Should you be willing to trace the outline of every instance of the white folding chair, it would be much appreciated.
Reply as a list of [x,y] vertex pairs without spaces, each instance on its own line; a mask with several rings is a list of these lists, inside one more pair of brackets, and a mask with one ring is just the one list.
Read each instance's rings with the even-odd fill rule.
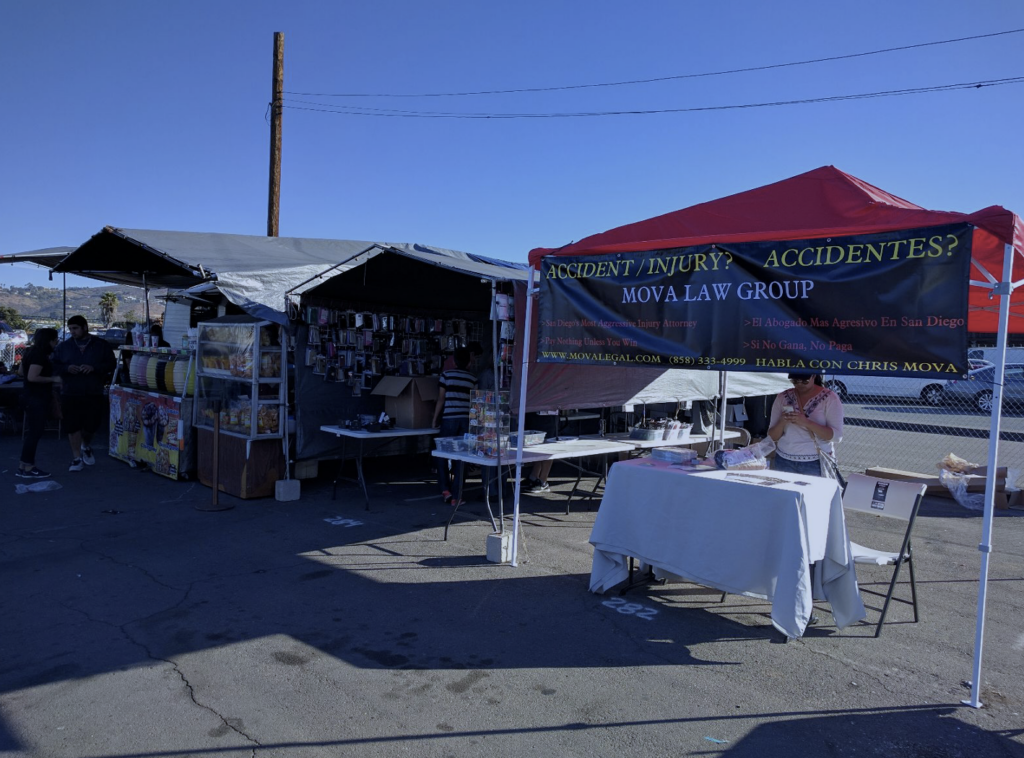
[[[914,621],[919,621],[916,587],[911,542],[911,533],[926,489],[926,485],[870,477],[860,474],[850,474],[843,498],[843,509],[903,520],[908,522],[900,549],[894,553],[866,547],[851,541],[852,556],[856,564],[871,564],[881,566],[893,566],[893,573],[876,628],[875,637],[879,637],[902,566],[907,563],[909,572]],[[909,602],[903,599],[896,598],[901,602]]]
[[748,446],[751,442],[752,437],[750,431],[742,427],[732,426],[726,426],[724,431],[731,432],[739,432],[739,437],[727,440],[724,443],[725,448],[732,449],[742,448]]

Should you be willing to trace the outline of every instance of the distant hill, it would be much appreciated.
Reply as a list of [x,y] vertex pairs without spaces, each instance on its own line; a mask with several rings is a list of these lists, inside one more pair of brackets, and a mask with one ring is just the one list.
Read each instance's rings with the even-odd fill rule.
[[[119,306],[115,320],[124,320],[132,311],[140,322],[145,317],[145,291],[140,288],[121,285],[107,285],[94,287],[69,287],[67,291],[67,316],[83,314],[92,326],[102,326],[99,302],[104,293],[111,292],[118,296]],[[51,325],[61,320],[64,312],[63,289],[42,287],[33,285],[13,286],[0,285],[0,305],[12,307],[25,319],[35,326]],[[165,302],[157,297],[165,294],[166,290],[150,290],[149,300],[151,317],[155,319],[163,314]]]

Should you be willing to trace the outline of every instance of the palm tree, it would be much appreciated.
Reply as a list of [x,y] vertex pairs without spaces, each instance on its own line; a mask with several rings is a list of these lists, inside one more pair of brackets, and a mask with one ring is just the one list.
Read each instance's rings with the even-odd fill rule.
[[115,319],[119,303],[116,293],[107,291],[102,295],[99,302],[101,318],[107,328]]

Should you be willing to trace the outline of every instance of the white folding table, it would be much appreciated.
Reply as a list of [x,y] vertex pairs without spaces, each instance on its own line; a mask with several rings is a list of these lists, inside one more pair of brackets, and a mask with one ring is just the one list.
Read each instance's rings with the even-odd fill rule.
[[[772,603],[772,624],[788,637],[801,637],[811,616],[814,596],[828,600],[839,629],[866,617],[859,593],[838,487],[834,480],[779,471],[721,470],[692,473],[694,469],[645,458],[613,464],[590,539],[594,547],[590,590],[601,593],[630,578],[628,559],[636,558],[668,578],[678,577],[726,592],[767,599]],[[813,583],[810,565],[815,564]]]
[[[595,456],[602,456],[618,454],[627,454],[634,449],[633,446],[611,440],[574,438],[565,440],[548,442],[537,445],[528,446],[523,452],[523,464],[531,464],[551,460],[563,460],[567,461]],[[432,455],[438,458],[462,461],[481,466],[498,467],[498,459],[467,453],[444,452],[435,450]],[[501,458],[501,465],[510,465],[516,463],[517,449],[509,449]],[[489,492],[485,489],[485,502],[496,532],[497,525],[490,507]],[[582,474],[582,467],[573,463],[581,473],[577,479],[577,487]],[[450,524],[459,506],[455,507],[448,522]],[[576,489],[575,485],[569,496],[569,502]],[[567,501],[567,514],[569,506]]]
[[[342,464],[345,459],[346,444],[349,439],[357,442],[356,455],[357,480],[362,488],[366,505],[366,510],[370,510],[370,501],[363,471],[363,459],[367,442],[376,443],[371,450],[400,437],[427,436],[437,434],[439,430],[432,428],[413,429],[393,428],[372,432],[360,429],[351,429],[344,427],[332,425],[325,425],[320,427],[321,431],[334,434],[342,440]],[[339,467],[339,474],[333,482],[332,495],[332,500],[336,498],[337,482],[341,479]]]

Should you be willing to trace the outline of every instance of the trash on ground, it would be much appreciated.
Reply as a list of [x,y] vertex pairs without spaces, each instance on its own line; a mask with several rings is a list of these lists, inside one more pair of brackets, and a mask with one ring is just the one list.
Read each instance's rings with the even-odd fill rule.
[[23,484],[19,484],[15,485],[16,494],[24,494],[30,492],[45,492],[58,490],[62,488],[61,484],[53,480],[48,480],[31,483],[27,485]]

